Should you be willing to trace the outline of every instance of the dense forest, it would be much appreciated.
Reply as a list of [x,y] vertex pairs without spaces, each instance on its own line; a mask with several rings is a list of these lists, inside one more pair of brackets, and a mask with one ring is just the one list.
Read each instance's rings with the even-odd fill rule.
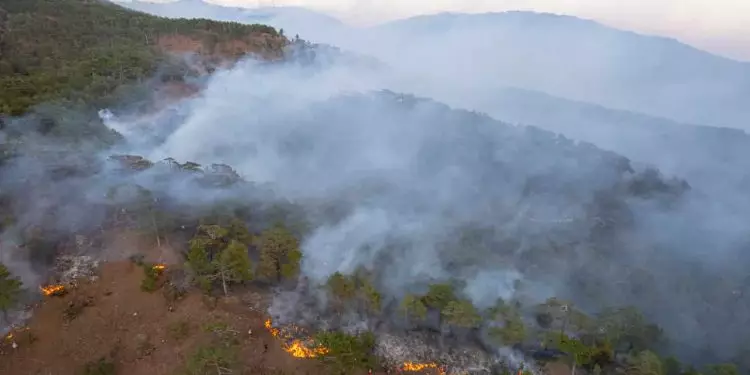
[[[560,361],[592,374],[667,375],[739,375],[735,364],[705,365],[723,356],[708,348],[706,358],[686,358],[684,366],[672,354],[688,353],[655,323],[664,295],[654,287],[662,270],[643,265],[664,255],[635,252],[639,217],[645,212],[674,213],[691,190],[684,180],[666,178],[654,169],[636,170],[626,158],[531,127],[514,127],[476,113],[455,110],[428,100],[387,92],[337,97],[284,121],[303,125],[284,135],[276,145],[290,166],[314,166],[294,179],[295,185],[326,186],[328,175],[314,165],[347,166],[334,152],[319,155],[315,150],[351,150],[356,143],[341,142],[341,124],[357,123],[376,129],[385,112],[397,130],[386,140],[410,150],[412,138],[420,138],[413,176],[392,176],[376,181],[360,181],[330,195],[288,198],[273,186],[253,183],[226,164],[205,165],[171,159],[153,161],[137,155],[111,155],[103,161],[101,150],[123,138],[77,108],[99,108],[122,100],[121,87],[136,87],[175,65],[173,52],[162,43],[166,36],[183,35],[203,47],[191,51],[211,56],[222,42],[242,40],[251,47],[240,49],[273,59],[282,57],[287,40],[271,27],[196,20],[168,20],[128,11],[109,3],[93,0],[7,0],[0,3],[0,108],[3,131],[0,208],[2,239],[26,254],[39,273],[47,273],[57,256],[74,248],[78,236],[85,236],[96,248],[107,231],[129,229],[180,248],[188,281],[166,284],[178,295],[194,288],[208,294],[230,294],[234,286],[252,284],[302,294],[301,301],[272,309],[285,311],[281,319],[321,329],[315,341],[337,355],[329,358],[343,373],[357,367],[372,368],[378,353],[372,336],[340,334],[353,321],[365,323],[365,332],[406,336],[423,334],[446,352],[468,346],[487,354],[508,346],[542,363]],[[345,251],[363,264],[316,278],[304,273],[305,262],[315,262],[318,255],[306,255],[303,247],[319,238],[319,230],[339,224],[365,206],[420,219],[439,216],[435,231],[393,237]],[[514,281],[511,295],[480,305],[467,287],[466,276],[510,265],[525,276]],[[725,293],[725,283],[710,279],[687,260],[668,258],[677,281],[701,298]],[[0,310],[5,312],[24,302],[23,286],[4,265],[0,269]],[[447,277],[403,277],[422,254],[424,244],[434,251],[427,254]],[[536,283],[554,274],[564,298],[534,299]],[[465,171],[449,196],[440,195],[446,165]],[[459,369],[463,358],[441,357],[444,367]],[[698,320],[717,320],[721,312],[698,311]],[[155,275],[147,272],[142,289],[150,291]],[[48,113],[43,104],[58,102],[58,109]],[[232,49],[221,52],[223,58],[237,58]],[[59,110],[59,102],[71,104],[68,110]],[[363,262],[361,254],[369,254],[371,263]],[[317,323],[304,314],[313,310]],[[399,191],[405,182],[415,189]],[[562,211],[570,216],[548,218]],[[691,342],[691,350],[705,345]]]
[[65,99],[95,105],[111,104],[115,99],[111,96],[120,86],[150,79],[169,57],[169,46],[164,43],[165,37],[178,35],[203,46],[209,55],[228,42],[246,42],[245,52],[279,56],[286,41],[274,28],[262,25],[247,25],[206,20],[174,20],[138,13],[105,1],[59,0],[8,0],[0,3],[0,96],[0,113],[19,115],[33,105],[47,101]]

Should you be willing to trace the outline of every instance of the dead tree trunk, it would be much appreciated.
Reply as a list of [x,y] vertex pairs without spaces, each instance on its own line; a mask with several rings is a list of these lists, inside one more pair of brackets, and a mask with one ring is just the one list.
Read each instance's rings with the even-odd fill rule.
[[223,290],[225,297],[228,297],[228,290],[227,285],[225,273],[226,275],[226,273],[224,269],[221,270],[221,274],[222,284]]
[[160,249],[161,247],[161,243],[159,233],[159,231],[155,217],[155,215],[153,211],[151,211],[151,215],[152,223],[154,228],[156,239],[157,245]]

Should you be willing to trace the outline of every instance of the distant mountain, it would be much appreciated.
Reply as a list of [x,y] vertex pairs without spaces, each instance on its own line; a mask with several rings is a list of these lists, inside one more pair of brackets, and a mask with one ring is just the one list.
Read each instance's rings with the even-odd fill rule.
[[162,3],[135,0],[128,2],[117,2],[126,7],[159,16],[174,18],[198,18],[254,24],[264,24],[284,29],[287,36],[298,34],[308,40],[317,42],[330,40],[336,34],[348,27],[336,18],[301,7],[264,7],[251,9],[216,5],[200,0],[179,0],[174,2]]
[[512,88],[507,88],[486,96],[488,102],[475,104],[494,116],[514,123],[531,124],[577,139],[593,143],[599,147],[619,153],[633,160],[654,164],[667,174],[676,174],[687,178],[694,185],[728,190],[739,189],[750,189],[750,135],[737,129],[685,124],[667,119],[628,111],[614,110],[589,103],[572,101],[538,92]]
[[454,78],[471,87],[511,86],[541,91],[554,95],[615,108],[671,118],[683,122],[750,129],[750,106],[745,105],[750,95],[750,64],[719,57],[667,38],[643,35],[611,28],[598,23],[573,17],[525,12],[506,12],[481,14],[442,14],[416,17],[387,23],[370,29],[354,38],[340,37],[338,43],[343,47],[373,54],[389,63],[408,63],[414,71],[429,71],[446,79]]
[[672,119],[680,122],[750,129],[750,106],[744,105],[750,94],[750,63],[740,62],[710,54],[669,38],[645,35],[611,28],[593,21],[567,16],[519,11],[498,13],[470,14],[446,13],[408,18],[364,29],[351,27],[332,17],[300,7],[232,8],[207,3],[202,0],[181,0],[170,3],[153,3],[138,1],[121,4],[134,9],[166,17],[205,18],[246,23],[262,23],[284,29],[287,36],[298,34],[308,40],[332,44],[349,50],[371,55],[406,71],[439,78],[447,85],[460,85],[484,91],[516,87],[612,108]]
[[[690,124],[723,124],[727,118],[740,118],[747,111],[738,102],[743,85],[741,79],[731,79],[731,73],[740,78],[749,65],[717,57],[672,40],[620,31],[578,18],[525,12],[493,13],[474,15],[448,13],[410,18],[366,29],[351,28],[333,18],[301,8],[286,7],[255,9],[231,8],[206,3],[200,0],[182,0],[167,4],[136,2],[125,5],[155,14],[185,17],[206,17],[243,22],[265,22],[291,30],[295,24],[308,26],[320,35],[320,30],[345,30],[321,36],[320,40],[387,61],[391,67],[404,74],[389,82],[400,90],[434,98],[460,107],[478,110],[507,121],[534,125],[617,152],[634,160],[654,164],[665,172],[685,176],[695,184],[710,183],[721,175],[726,188],[750,185],[750,176],[738,171],[750,170],[750,136],[742,131]],[[689,87],[710,87],[714,89],[679,92],[671,82],[682,81]],[[723,101],[713,98],[711,92],[721,92],[715,97],[730,98]],[[732,122],[727,126],[743,124]]]

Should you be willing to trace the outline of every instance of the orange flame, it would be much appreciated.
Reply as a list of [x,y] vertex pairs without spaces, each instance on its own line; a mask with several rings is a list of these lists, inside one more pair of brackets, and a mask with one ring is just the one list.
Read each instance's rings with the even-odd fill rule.
[[17,327],[8,332],[4,339],[8,341],[9,342],[14,342],[17,336],[17,334],[30,331],[30,329],[27,325],[23,327]]
[[408,361],[408,362],[403,363],[401,369],[402,371],[415,372],[423,371],[429,369],[436,369],[440,375],[445,375],[446,371],[435,363],[420,363]]
[[299,340],[293,340],[291,344],[284,345],[283,349],[289,353],[293,356],[299,358],[312,358],[327,354],[330,350],[327,348],[322,346],[318,346],[310,348],[304,344]]
[[[323,346],[307,346],[302,340],[296,339],[291,339],[293,340],[289,343],[284,344],[282,348],[291,355],[297,358],[314,358],[328,353],[329,349]],[[275,337],[278,337],[287,340],[292,338],[287,334],[282,334],[281,330],[272,326],[272,319],[267,319],[264,323],[265,328]],[[299,332],[298,327],[293,327],[295,331]]]
[[164,264],[156,264],[152,266],[152,269],[157,272],[161,272],[166,269],[166,265]]
[[58,285],[39,286],[41,291],[45,296],[50,296],[63,295],[66,290],[64,285]]
[[271,319],[267,319],[264,324],[266,329],[275,337],[278,337],[280,332],[279,329],[272,327],[272,323]]

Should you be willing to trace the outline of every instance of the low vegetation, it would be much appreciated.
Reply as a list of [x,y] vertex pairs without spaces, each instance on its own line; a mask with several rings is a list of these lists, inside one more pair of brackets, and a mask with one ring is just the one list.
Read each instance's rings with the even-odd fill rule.
[[115,363],[104,357],[103,357],[95,361],[90,362],[85,365],[81,375],[117,375],[116,367]]
[[204,331],[211,333],[211,338],[210,342],[199,347],[195,351],[187,360],[184,373],[187,375],[203,375],[207,374],[218,375],[226,375],[234,373],[240,364],[237,351],[239,343],[236,332],[230,329],[229,325],[224,322],[218,321],[210,323],[203,327]]
[[152,292],[158,290],[158,280],[160,272],[154,265],[147,264],[143,264],[142,267],[144,273],[144,277],[142,281],[140,286],[141,290],[148,292]]
[[190,336],[191,331],[191,326],[189,321],[184,320],[180,320],[169,325],[168,330],[169,336],[173,339],[177,341],[182,340]]
[[19,303],[23,285],[19,278],[12,275],[9,270],[4,264],[0,263],[0,312],[2,312],[4,322],[8,323],[8,311]]
[[340,332],[323,332],[315,335],[314,340],[317,345],[327,348],[328,352],[324,355],[317,358],[330,365],[335,374],[344,375],[353,373],[356,370],[368,370],[378,367],[377,358],[373,355],[375,344],[375,338],[372,333],[367,332],[357,335],[351,335]]

